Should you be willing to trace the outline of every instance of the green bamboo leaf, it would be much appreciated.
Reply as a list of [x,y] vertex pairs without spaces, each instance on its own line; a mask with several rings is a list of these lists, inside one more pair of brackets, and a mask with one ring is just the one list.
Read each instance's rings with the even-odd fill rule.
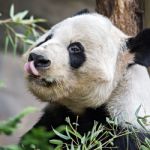
[[22,150],[19,146],[15,145],[11,145],[11,146],[4,147],[0,147],[0,150]]
[[148,147],[149,149],[150,147],[150,139],[149,138],[145,138],[145,142]]
[[58,132],[57,130],[53,129],[53,130],[55,134],[63,139],[68,140],[71,138],[63,134]]
[[34,22],[35,23],[44,22],[48,21],[45,19],[37,18],[33,20]]
[[59,145],[63,145],[63,142],[60,140],[55,139],[48,141],[52,144]]
[[66,132],[67,136],[71,138],[71,134],[70,136],[67,125],[66,128]]
[[7,54],[9,42],[9,37],[7,36],[5,40],[5,49],[4,47],[5,54]]
[[18,38],[15,36],[14,44],[13,49],[14,56],[16,56],[17,48],[18,42]]
[[86,136],[84,135],[81,139],[81,144],[85,144],[86,142]]
[[12,46],[13,48],[15,44],[15,43],[11,35],[9,34],[8,36],[10,43]]
[[28,13],[28,11],[26,9],[25,11],[17,13],[13,18],[13,20],[17,22],[21,22],[26,16]]
[[71,144],[71,150],[75,150],[75,148],[73,142]]
[[17,23],[20,23],[24,25],[35,25],[33,24],[38,23],[45,22],[45,19],[36,19],[32,20],[28,19],[25,19],[20,21],[19,19]]
[[10,16],[13,20],[14,16],[14,4],[12,4],[10,8]]
[[33,107],[29,107],[25,109],[25,110],[15,117],[10,119],[7,121],[0,122],[0,134],[4,134],[9,135],[13,133],[16,129],[22,118],[28,114],[35,111],[36,109]]
[[148,150],[150,149],[145,146],[143,144],[140,148],[140,150]]
[[18,37],[23,39],[24,37],[25,39],[25,35],[18,33],[14,34]]
[[29,39],[24,39],[24,42],[28,44],[33,45],[35,42]]
[[68,132],[78,138],[81,139],[83,137],[80,135],[81,134],[76,131],[74,129],[73,131],[69,129],[68,128]]
[[81,146],[79,145],[78,144],[77,150],[81,150]]
[[53,150],[62,150],[62,148],[63,150],[62,145],[59,145]]

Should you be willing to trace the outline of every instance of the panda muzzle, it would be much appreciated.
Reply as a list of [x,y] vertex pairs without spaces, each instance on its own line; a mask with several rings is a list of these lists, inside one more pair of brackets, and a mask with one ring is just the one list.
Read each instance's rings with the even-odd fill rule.
[[36,75],[34,76],[39,76],[39,70],[44,69],[48,69],[51,63],[52,62],[44,57],[45,56],[34,54],[36,53],[30,53],[28,60],[28,61],[24,66],[25,73],[26,72],[29,74]]

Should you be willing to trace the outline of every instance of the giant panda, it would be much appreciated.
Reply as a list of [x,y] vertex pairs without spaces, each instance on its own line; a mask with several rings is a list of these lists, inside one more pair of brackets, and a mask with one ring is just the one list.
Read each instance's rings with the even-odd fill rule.
[[[117,125],[120,130],[127,128],[130,129],[130,125],[139,130],[138,136],[140,140],[144,140],[144,137],[150,137],[148,133],[150,127],[147,127],[147,134],[144,134],[144,130],[137,120],[136,112],[139,108],[138,116],[150,115],[150,79],[146,67],[150,66],[150,29],[146,29],[139,33],[133,37],[127,35],[113,25],[109,19],[97,13],[90,13],[87,9],[79,12],[55,25],[45,34],[39,39],[33,47],[24,54],[24,58],[26,62],[24,66],[27,85],[30,91],[40,100],[44,102],[48,102],[48,104],[43,111],[43,115],[33,128],[42,126],[49,130],[51,130],[65,123],[65,118],[69,116],[72,121],[76,121],[76,116],[78,116],[78,132],[82,134],[86,133],[91,130],[95,121],[96,121],[106,126],[106,117],[117,119]],[[137,150],[138,146],[133,138],[129,137],[127,142],[126,137],[120,137],[113,141],[119,150]]]

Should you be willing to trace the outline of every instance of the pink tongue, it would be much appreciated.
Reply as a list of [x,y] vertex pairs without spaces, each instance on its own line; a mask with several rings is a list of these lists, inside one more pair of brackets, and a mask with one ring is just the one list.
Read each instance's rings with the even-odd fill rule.
[[40,75],[39,74],[38,70],[36,69],[34,65],[34,61],[29,61],[31,62],[27,62],[24,66],[24,69],[27,73],[32,74],[36,76]]

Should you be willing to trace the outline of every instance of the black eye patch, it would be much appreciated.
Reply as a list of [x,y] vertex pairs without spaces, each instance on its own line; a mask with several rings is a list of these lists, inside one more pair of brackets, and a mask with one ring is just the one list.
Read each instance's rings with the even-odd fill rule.
[[85,62],[86,58],[84,51],[84,49],[83,45],[79,42],[73,42],[75,43],[71,43],[68,47],[68,49],[70,61],[71,68],[72,67],[76,69],[80,67]]
[[37,47],[49,40],[54,36],[51,34],[47,36],[44,41],[41,42],[36,45],[35,47]]

